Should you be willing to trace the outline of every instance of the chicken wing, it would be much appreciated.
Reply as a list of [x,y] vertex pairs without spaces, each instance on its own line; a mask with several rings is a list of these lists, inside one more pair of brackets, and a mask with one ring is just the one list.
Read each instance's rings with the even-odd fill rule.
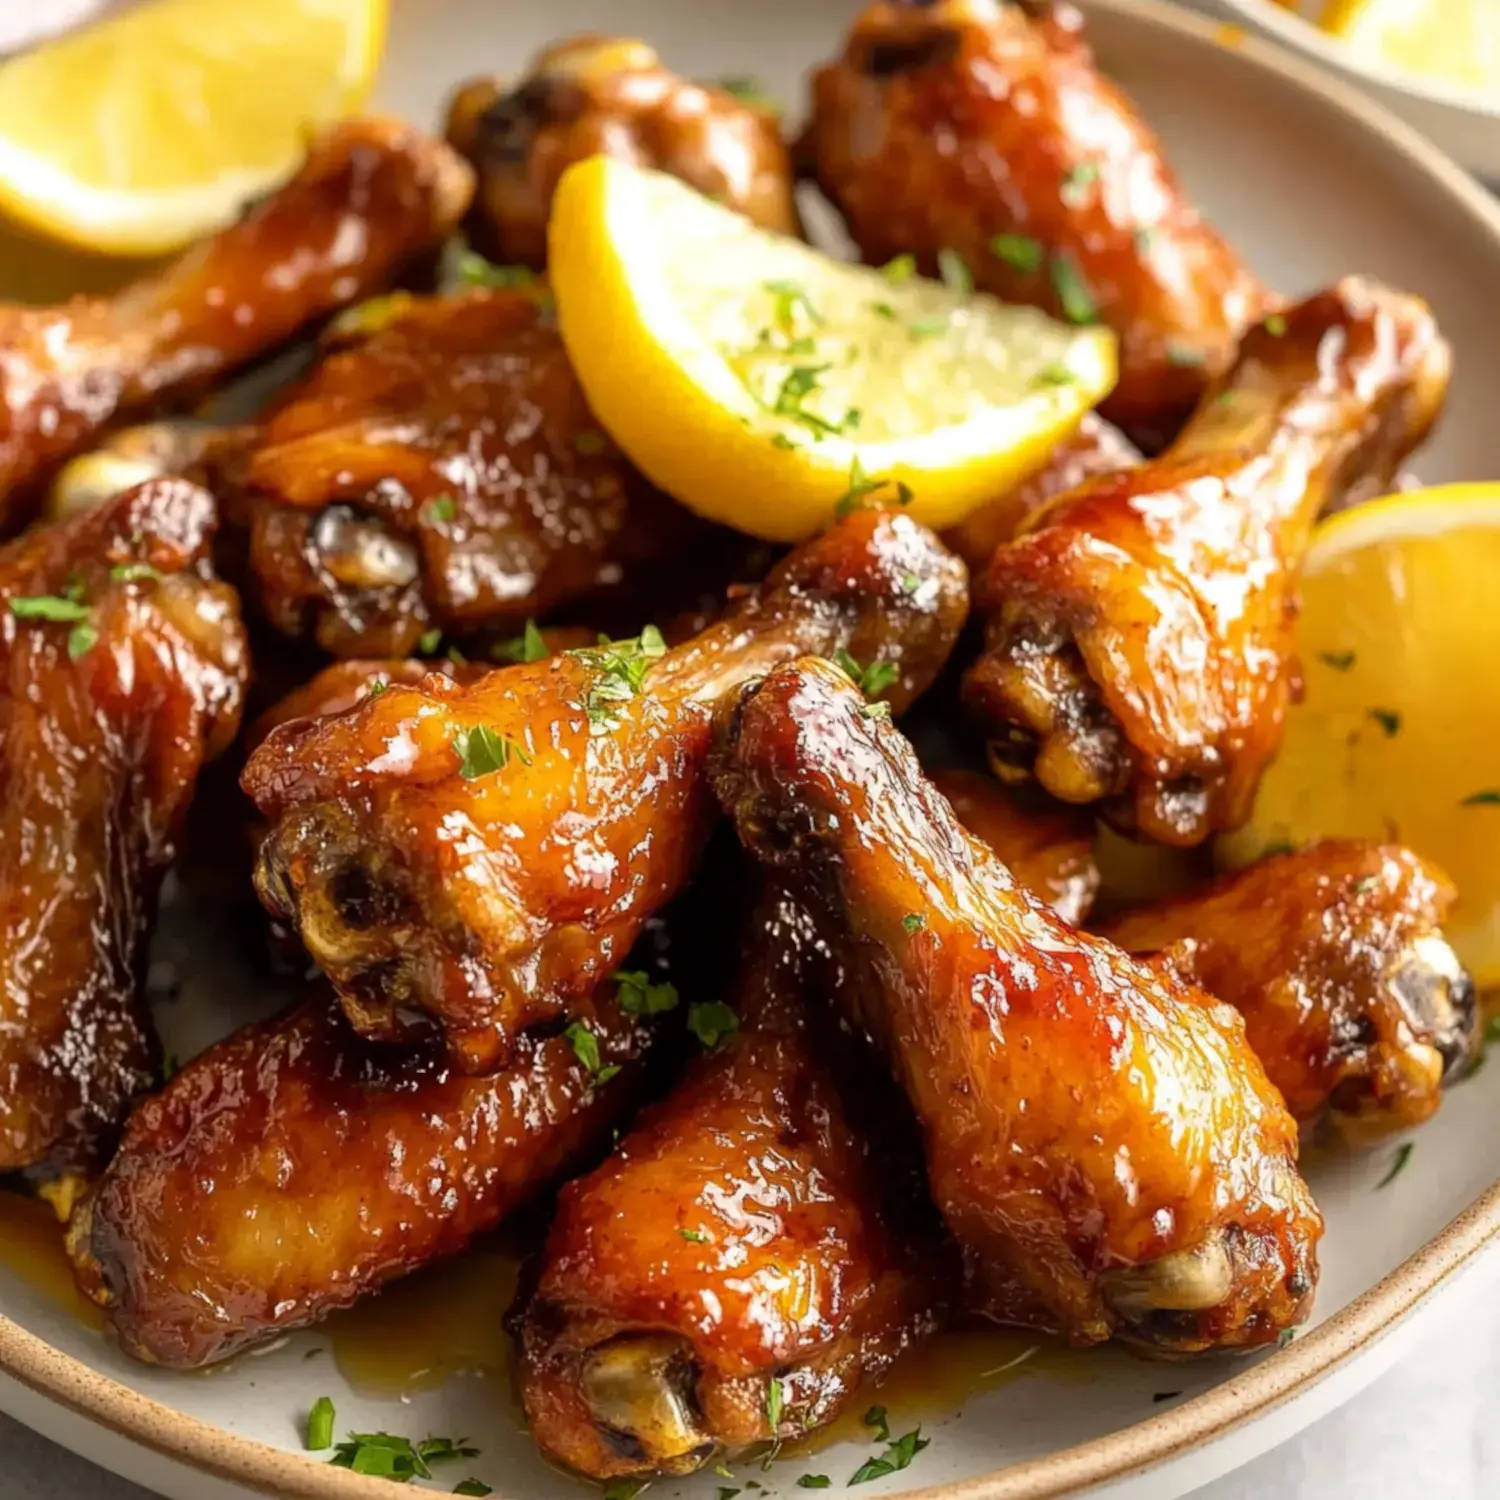
[[189,1063],[134,1113],[113,1163],[73,1217],[68,1240],[80,1288],[102,1306],[121,1346],[138,1359],[180,1369],[206,1365],[347,1306],[393,1278],[460,1250],[603,1139],[635,1097],[653,1027],[621,1009],[610,991],[580,1004],[570,1033],[520,1041],[507,1068],[479,1081],[456,1074],[437,1050],[394,1049],[353,1035],[332,997],[319,994],[272,1021],[245,1028]]
[[390,299],[346,335],[269,416],[250,454],[237,460],[228,503],[248,529],[250,590],[270,623],[292,636],[309,635],[335,655],[405,655],[431,630],[464,637],[480,630],[512,631],[530,616],[630,589],[650,594],[668,567],[723,542],[723,534],[676,506],[641,477],[598,428],[573,373],[544,292],[529,288],[508,291],[472,290],[456,297]]
[[784,559],[762,588],[747,592],[721,621],[669,652],[657,634],[496,671],[467,689],[433,676],[417,688],[394,686],[346,714],[281,727],[251,757],[242,784],[274,827],[262,848],[256,883],[268,910],[294,921],[312,957],[334,982],[356,1027],[373,1035],[399,1035],[414,1009],[438,1019],[462,1065],[480,1071],[497,1065],[520,1030],[562,1015],[621,962],[647,918],[688,880],[715,814],[705,774],[713,708],[748,678],[803,652],[851,652],[863,666],[882,662],[893,703],[908,703],[939,670],[965,617],[965,572],[930,533],[898,513],[855,511]]
[[0,307],[0,524],[22,519],[36,482],[118,415],[185,390],[192,391],[286,340],[303,325],[387,285],[404,266],[436,245],[461,218],[473,191],[468,166],[445,146],[395,121],[367,118],[338,125],[313,144],[300,174],[249,209],[241,220],[188,252],[169,267],[109,298],[80,297],[53,308]]
[[76,1182],[110,1150],[132,1100],[150,1084],[158,1057],[142,994],[146,944],[158,891],[201,766],[235,734],[248,670],[246,643],[233,593],[214,579],[208,560],[216,513],[210,495],[182,481],[159,479],[65,523],[36,528],[0,551],[0,952],[0,1173],[23,1170],[63,1208]]
[[1296,674],[1293,656],[1298,571],[1316,515],[1351,485],[1374,475],[1387,481],[1435,420],[1445,395],[1450,356],[1425,303],[1353,277],[1262,323],[1247,335],[1235,364],[1174,445],[1158,459],[1115,477],[1095,479],[1049,503],[996,552],[976,594],[988,617],[985,652],[965,677],[965,696],[991,738],[991,759],[1000,774],[1034,774],[1051,794],[1072,802],[1100,802],[1110,819],[1159,843],[1187,846],[1244,821],[1263,770],[1276,749]]
[[714,782],[744,841],[805,900],[849,977],[838,998],[875,1037],[918,1115],[933,1196],[968,1260],[976,1305],[998,1320],[1055,1330],[1082,1344],[1116,1336],[1147,1348],[1176,1353],[1265,1344],[1304,1317],[1313,1290],[1321,1219],[1297,1171],[1298,1129],[1247,1044],[1239,1015],[1160,966],[1135,961],[1107,942],[1069,928],[1021,890],[988,848],[964,833],[899,734],[824,663],[808,659],[777,669],[724,714]]
[[830,1421],[862,1382],[878,1378],[900,1352],[937,1326],[945,1260],[909,1141],[872,1127],[874,1108],[852,1118],[853,1094],[820,1058],[807,1005],[825,961],[805,916],[785,899],[764,905],[749,934],[736,1000],[739,1029],[696,1062],[671,1096],[649,1110],[604,1165],[565,1187],[520,1324],[522,1401],[542,1451],[590,1477],[691,1472],[720,1451],[805,1433]]
[[1121,339],[1119,387],[1102,408],[1106,417],[1157,445],[1174,434],[1212,378],[1230,362],[1241,330],[1271,308],[1261,283],[1192,208],[1152,133],[1120,90],[1097,72],[1076,8],[1059,0],[935,0],[876,0],[856,20],[841,57],[813,74],[811,121],[799,148],[800,162],[840,211],[864,259],[877,263],[911,252],[926,272],[935,273],[940,250],[961,255],[979,289],[1082,323],[1104,321]]
[[795,235],[799,227],[790,162],[775,112],[759,101],[737,96],[726,89],[684,79],[664,67],[653,49],[636,39],[586,34],[554,44],[539,54],[520,83],[506,89],[490,77],[463,84],[448,106],[447,138],[474,166],[480,184],[468,231],[477,246],[496,259],[539,267],[545,263],[547,226],[552,197],[562,173],[574,162],[601,153],[667,172],[772,230]]
[[1443,1084],[1462,1074],[1473,1056],[1477,1013],[1474,984],[1439,930],[1457,895],[1443,874],[1404,848],[1352,841],[1329,841],[1272,857],[1203,891],[1128,912],[1101,931],[1132,953],[1162,952],[1175,972],[1236,1007],[1245,1019],[1248,1039],[1297,1120],[1309,1123],[1327,1114],[1342,1135],[1359,1143],[1420,1123],[1439,1107]]

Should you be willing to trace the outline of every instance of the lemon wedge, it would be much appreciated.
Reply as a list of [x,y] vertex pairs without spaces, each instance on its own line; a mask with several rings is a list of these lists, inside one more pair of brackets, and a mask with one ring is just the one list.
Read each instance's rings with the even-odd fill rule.
[[116,254],[163,253],[223,224],[247,201],[292,172],[304,156],[308,133],[359,107],[369,92],[384,40],[387,0],[254,0],[253,5],[211,0],[154,0],[0,64],[0,211],[36,231],[79,247]]
[[1362,62],[1384,66],[1406,75],[1451,85],[1495,99],[1500,98],[1500,7],[1495,0],[1330,0],[1319,22],[1324,30],[1341,39]]
[[1495,581],[1500,578],[1500,483],[1451,486],[1389,497],[1335,517],[1318,529],[1304,575],[1298,642],[1307,691],[1288,718],[1283,746],[1259,791],[1250,825],[1221,840],[1217,853],[1231,867],[1245,864],[1276,846],[1341,835],[1397,840],[1435,861],[1454,878],[1461,896],[1446,931],[1481,987],[1500,985],[1500,697],[1494,682],[1500,655],[1500,615],[1494,608]]
[[655,483],[704,516],[767,540],[791,542],[817,531],[843,504],[906,504],[914,518],[944,528],[1032,473],[1114,383],[1115,341],[1102,327],[1075,328],[969,290],[965,268],[950,256],[945,285],[916,276],[908,258],[880,271],[835,261],[801,242],[766,232],[669,177],[602,156],[572,165],[559,183],[549,227],[549,264],[564,343],[595,414],[616,442]]

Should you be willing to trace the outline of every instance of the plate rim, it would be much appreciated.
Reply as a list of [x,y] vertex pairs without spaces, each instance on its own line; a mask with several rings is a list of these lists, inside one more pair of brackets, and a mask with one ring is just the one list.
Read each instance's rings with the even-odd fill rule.
[[[902,1492],[901,1500],[1057,1500],[1079,1490],[1141,1473],[1250,1424],[1330,1375],[1400,1324],[1500,1238],[1500,1186],[1498,1180],[1393,1271],[1307,1335],[1258,1364],[1165,1412],[1080,1444],[965,1479]],[[170,1461],[254,1492],[303,1500],[389,1500],[389,1481],[355,1474],[192,1417],[64,1353],[0,1313],[0,1373],[76,1416]],[[1489,238],[1500,260],[1500,206],[1455,163],[1388,108],[1287,47],[1160,0],[1083,0],[1084,10],[1108,12],[1187,40],[1224,49],[1344,114],[1431,180]]]

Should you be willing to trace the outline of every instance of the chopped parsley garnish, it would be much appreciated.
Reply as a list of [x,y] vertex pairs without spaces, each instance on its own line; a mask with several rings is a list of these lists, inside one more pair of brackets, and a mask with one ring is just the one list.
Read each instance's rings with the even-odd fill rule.
[[750,75],[726,75],[715,81],[718,88],[744,103],[777,113],[782,109],[779,102],[767,92],[761,81]]
[[446,658],[451,664],[461,667],[468,664],[468,658],[457,645],[450,644],[445,653]]
[[1264,321],[1264,327],[1269,335],[1276,338],[1284,337],[1288,327],[1286,319],[1281,313],[1269,315]]
[[870,303],[870,310],[878,316],[890,321],[895,320],[897,315],[893,306],[884,300]]
[[884,1456],[867,1460],[848,1481],[849,1487],[884,1477],[909,1467],[916,1455],[929,1445],[930,1440],[921,1438],[919,1426],[888,1445]]
[[922,579],[915,573],[910,572],[902,576],[900,583],[901,591],[908,594],[914,594],[922,588]]
[[1205,358],[1203,351],[1185,345],[1169,342],[1166,347],[1166,356],[1169,364],[1183,368],[1197,368],[1204,366]]
[[1462,799],[1460,806],[1500,806],[1500,789],[1484,789]]
[[603,1065],[598,1039],[585,1019],[572,1022],[562,1033],[569,1042],[576,1056],[597,1084],[606,1082],[620,1071],[619,1064]]
[[493,1488],[476,1478],[469,1478],[459,1482],[454,1488],[452,1493],[457,1496],[485,1497],[493,1494]]
[[1057,386],[1072,384],[1076,379],[1074,372],[1064,364],[1053,362],[1044,366],[1037,372],[1036,379],[1038,383]]
[[881,274],[889,284],[898,285],[910,280],[917,272],[915,256],[908,252],[902,252],[888,262],[881,269]]
[[788,450],[795,450],[798,445],[794,443],[784,434],[779,432],[772,435],[770,440],[773,447]]
[[613,978],[618,987],[617,998],[622,1010],[633,1016],[660,1014],[675,1009],[679,1003],[679,993],[672,983],[652,984],[644,971],[620,971],[616,972]]
[[[806,398],[819,389],[818,377],[832,367],[828,364],[792,366],[784,378],[769,409],[773,414],[786,417],[811,431],[817,437],[840,434],[857,426],[861,417],[857,410],[848,410],[838,422],[832,422],[803,406]],[[794,342],[798,347],[773,351],[779,354],[812,352],[815,346],[811,340]]]
[[[867,498],[893,483],[888,477],[868,475],[856,453],[851,460],[848,487],[835,503],[834,514],[836,518],[842,518],[861,506]],[[912,489],[903,482],[897,481],[895,485],[895,497],[897,504],[903,507],[909,505],[914,496]]]
[[879,661],[872,662],[869,666],[862,666],[845,648],[839,648],[835,654],[835,662],[868,699],[872,699],[896,682],[899,676],[899,669],[892,664]]
[[908,330],[912,337],[922,339],[939,336],[948,330],[951,325],[951,321],[947,316],[936,318],[919,320],[908,325]]
[[537,273],[527,266],[515,264],[503,265],[492,262],[463,244],[461,240],[454,240],[445,248],[441,277],[444,284],[454,287],[479,287],[495,289],[511,289],[532,285],[537,279]]
[[1015,269],[1024,272],[1036,272],[1045,261],[1045,249],[1041,241],[1029,236],[1011,233],[995,235],[989,242],[990,251],[998,258]]
[[796,1482],[798,1487],[806,1489],[821,1489],[830,1487],[831,1483],[829,1476],[822,1474],[808,1474],[800,1476]]
[[883,700],[874,702],[866,701],[859,706],[860,717],[871,720],[882,719],[889,720],[892,716],[891,706],[888,701]]
[[434,628],[423,633],[418,639],[417,648],[420,655],[429,656],[436,653],[441,642],[442,634],[440,629]]
[[490,651],[491,659],[499,662],[528,663],[544,659],[550,655],[546,642],[534,619],[527,619],[521,635],[495,644]]
[[12,614],[21,619],[36,619],[55,622],[77,622],[88,619],[89,609],[76,599],[55,595],[13,597],[8,603]]
[[716,1500],[733,1500],[742,1493],[741,1488],[722,1486],[717,1489]]
[[136,562],[125,564],[117,564],[110,569],[110,577],[113,581],[124,582],[147,581],[159,581],[163,575],[154,567],[144,562]]
[[1097,306],[1085,279],[1073,260],[1067,254],[1059,254],[1051,261],[1051,278],[1063,315],[1075,325],[1087,325],[1097,321]]
[[1318,652],[1318,659],[1333,670],[1340,671],[1346,671],[1352,668],[1356,661],[1356,654],[1350,650],[1346,652]]
[[709,1242],[709,1236],[702,1231],[680,1228],[679,1233],[681,1237],[690,1242],[699,1244]]
[[974,282],[972,274],[963,257],[958,251],[945,247],[938,251],[937,258],[940,278],[945,286],[951,291],[961,296],[971,295],[974,290]]
[[1401,1144],[1394,1152],[1391,1165],[1385,1174],[1377,1184],[1377,1190],[1382,1189],[1391,1183],[1407,1166],[1414,1150],[1414,1142],[1409,1141]]
[[711,1049],[736,1033],[739,1027],[739,1019],[735,1011],[724,1002],[692,1002],[688,1012],[688,1027],[704,1047]]
[[1367,875],[1356,881],[1352,888],[1354,895],[1364,895],[1378,888],[1380,883],[1378,877],[1374,875]]
[[351,1469],[355,1473],[409,1483],[413,1478],[433,1479],[432,1466],[477,1456],[478,1450],[445,1438],[428,1437],[416,1444],[405,1438],[383,1433],[351,1434],[348,1440],[337,1445],[331,1466]]
[[531,758],[517,742],[481,724],[467,730],[455,731],[451,738],[452,745],[460,758],[459,774],[463,780],[471,780],[503,770],[508,766],[513,758],[525,765],[531,765]]
[[773,317],[779,328],[788,335],[794,330],[799,312],[815,324],[823,322],[819,313],[803,288],[797,283],[790,280],[780,279],[763,282],[764,289],[772,293],[775,300]]
[[633,1500],[645,1486],[645,1481],[627,1478],[618,1478],[605,1483],[602,1488],[604,1500]]
[[926,927],[926,915],[918,912],[912,912],[904,916],[902,925],[906,933],[912,934]]
[[1081,207],[1087,200],[1087,188],[1099,179],[1100,171],[1098,164],[1093,162],[1081,162],[1074,165],[1065,176],[1060,187],[1060,199],[1071,208]]
[[375,698],[381,695],[389,688],[390,684],[386,678],[375,678],[366,688],[364,694],[365,699]]
[[717,1475],[727,1480],[733,1480],[735,1476],[730,1468],[722,1462],[719,1462],[714,1465],[712,1472]]
[[336,1412],[332,1399],[322,1395],[313,1405],[307,1417],[304,1445],[307,1451],[322,1451],[332,1447]]
[[1367,710],[1368,716],[1378,724],[1387,738],[1394,738],[1399,734],[1402,722],[1401,716],[1397,711],[1381,708],[1372,708]]
[[457,517],[457,504],[452,494],[444,494],[428,500],[422,507],[419,513],[419,519],[426,525],[450,522]]
[[603,639],[597,647],[576,649],[567,653],[594,669],[596,675],[586,692],[582,706],[593,730],[608,731],[618,724],[615,706],[634,697],[640,690],[653,662],[665,654],[667,648],[659,630],[653,625],[647,625],[639,637],[615,641]]
[[66,643],[67,653],[70,659],[76,661],[97,644],[98,632],[91,623],[84,622],[76,625],[69,631]]
[[863,1416],[862,1421],[864,1425],[875,1429],[875,1440],[881,1442],[888,1442],[890,1438],[887,1409],[882,1405],[872,1405]]
[[1134,241],[1137,251],[1143,255],[1149,254],[1157,236],[1156,228],[1149,226],[1145,226],[1135,230]]
[[784,1394],[781,1381],[773,1375],[768,1381],[766,1396],[766,1416],[770,1431],[773,1437],[778,1433],[782,1415]]
[[574,435],[572,442],[575,451],[584,456],[596,456],[605,452],[608,447],[608,440],[603,432],[596,429],[584,429]]
[[1295,1338],[1299,1330],[1294,1326],[1284,1330],[1278,1335],[1277,1344],[1278,1349],[1283,1349],[1289,1345]]

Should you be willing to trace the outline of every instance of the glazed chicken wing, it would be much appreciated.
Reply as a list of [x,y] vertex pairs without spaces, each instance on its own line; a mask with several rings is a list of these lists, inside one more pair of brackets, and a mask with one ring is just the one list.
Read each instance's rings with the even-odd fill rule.
[[575,1007],[598,1052],[576,1045],[577,1032],[519,1043],[507,1067],[482,1081],[456,1075],[438,1050],[396,1049],[359,1040],[330,996],[318,995],[272,1021],[245,1028],[192,1061],[136,1111],[108,1171],[74,1216],[69,1238],[79,1286],[102,1307],[123,1348],[141,1360],[181,1369],[208,1364],[349,1305],[393,1278],[460,1250],[601,1140],[634,1098],[652,1028],[621,1011],[611,991]]
[[437,1018],[465,1067],[493,1068],[524,1027],[560,1017],[622,961],[646,919],[686,883],[714,817],[705,772],[713,709],[748,678],[798,654],[847,650],[862,664],[884,661],[895,674],[888,695],[898,705],[909,702],[939,670],[965,617],[965,570],[925,530],[902,515],[867,509],[850,515],[785,558],[760,589],[746,593],[720,622],[668,652],[657,635],[503,669],[466,688],[434,676],[417,688],[394,686],[346,714],[281,727],[251,757],[242,783],[273,826],[259,858],[258,889],[272,914],[292,918],[312,956],[334,982],[355,1025],[373,1035],[397,1035],[415,1010]]
[[462,636],[481,630],[511,631],[529,616],[659,581],[667,565],[712,548],[719,533],[674,505],[633,469],[595,423],[572,371],[545,293],[473,290],[453,298],[387,298],[339,340],[306,380],[286,395],[266,421],[249,455],[235,463],[232,505],[248,527],[251,588],[265,616],[288,635],[308,635],[336,655],[398,655],[413,651],[429,629]]
[[1134,960],[1104,940],[1073,930],[1024,893],[988,849],[963,831],[898,732],[826,664],[807,659],[776,670],[724,714],[714,782],[745,843],[796,887],[849,976],[837,997],[875,1037],[919,1117],[932,1194],[968,1260],[976,1305],[998,1320],[1055,1330],[1082,1344],[1117,1336],[1149,1349],[1178,1353],[1266,1344],[1304,1317],[1314,1287],[1321,1220],[1297,1169],[1297,1128],[1248,1045],[1238,1013],[1159,966]]
[[1121,339],[1119,386],[1103,407],[1105,416],[1156,444],[1171,437],[1215,375],[1229,363],[1242,329],[1270,308],[1262,285],[1190,205],[1156,138],[1121,91],[1098,72],[1082,33],[1080,13],[1060,0],[935,0],[876,0],[857,19],[840,58],[814,73],[811,119],[799,150],[803,165],[842,214],[863,257],[876,264],[910,251],[926,273],[935,274],[940,249],[961,254],[979,288],[1080,323],[1104,321]]
[[480,183],[468,231],[476,244],[494,259],[540,267],[546,260],[548,216],[557,183],[568,166],[591,155],[605,154],[670,173],[772,231],[798,233],[791,166],[775,111],[714,86],[685,79],[664,68],[652,47],[634,39],[585,34],[547,47],[518,84],[506,89],[495,79],[479,78],[461,87],[449,105],[447,140],[472,162]]
[[0,1173],[23,1170],[63,1207],[75,1183],[108,1153],[133,1099],[151,1083],[158,1055],[142,998],[146,948],[158,891],[201,766],[235,734],[248,670],[246,644],[233,593],[215,580],[207,560],[216,516],[211,496],[181,480],[150,482],[73,521],[34,529],[0,552],[0,976]]
[[[872,1132],[873,1108],[853,1119],[848,1095],[812,1038],[814,986],[831,981],[805,915],[783,899],[765,904],[751,930],[736,1000],[739,1030],[694,1064],[672,1096],[649,1110],[604,1165],[565,1188],[521,1322],[521,1400],[542,1451],[590,1477],[690,1472],[721,1451],[804,1433],[829,1422],[862,1382],[877,1378],[900,1352],[937,1325],[945,1254],[919,1187],[914,1155],[898,1131]],[[835,1044],[844,1053],[859,1052],[845,1037]]]
[[1444,875],[1406,849],[1354,841],[1330,841],[1272,857],[1203,891],[1129,912],[1102,930],[1110,939],[1133,953],[1162,952],[1174,971],[1231,1004],[1244,1016],[1250,1043],[1299,1122],[1329,1116],[1344,1137],[1360,1142],[1418,1124],[1438,1109],[1444,1084],[1466,1068],[1473,1054],[1477,1013],[1474,985],[1439,929],[1457,894]]
[[965,696],[991,738],[991,759],[1001,775],[1033,774],[1051,794],[1071,802],[1100,802],[1111,819],[1158,842],[1186,847],[1245,820],[1260,776],[1276,749],[1296,675],[1293,654],[1298,572],[1315,517],[1352,485],[1375,477],[1387,482],[1434,422],[1445,394],[1450,356],[1425,303],[1353,277],[1262,323],[1246,336],[1236,363],[1166,454],[1135,469],[1085,483],[1033,514],[1017,538],[997,551],[976,593],[988,618],[985,651],[966,676]]
[[200,390],[215,378],[282,343],[305,324],[387,285],[413,259],[434,249],[462,215],[473,191],[470,169],[446,147],[395,121],[368,119],[341,123],[314,144],[299,175],[248,210],[240,221],[187,252],[178,262],[109,298],[80,297],[55,308],[0,307],[0,524],[21,518],[35,482],[117,416],[179,392]]

